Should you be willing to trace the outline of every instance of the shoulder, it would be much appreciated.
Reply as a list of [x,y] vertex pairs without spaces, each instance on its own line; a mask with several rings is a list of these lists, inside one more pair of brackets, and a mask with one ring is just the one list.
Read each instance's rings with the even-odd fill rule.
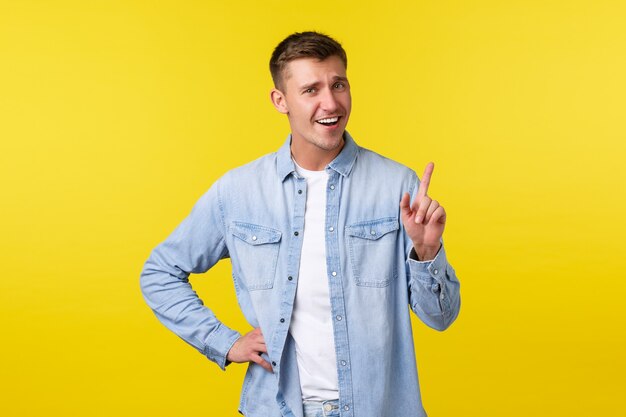
[[237,184],[239,187],[247,182],[255,181],[277,175],[276,164],[276,160],[277,152],[273,152],[262,156],[245,164],[227,171],[218,181],[223,184]]

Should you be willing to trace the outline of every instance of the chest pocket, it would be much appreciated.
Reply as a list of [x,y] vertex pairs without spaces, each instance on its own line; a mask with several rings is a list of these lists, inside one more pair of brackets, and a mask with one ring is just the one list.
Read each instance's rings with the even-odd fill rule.
[[396,248],[399,225],[397,218],[390,217],[357,223],[346,227],[346,234],[349,250],[349,256],[356,285],[370,287],[386,287],[397,275],[397,257]]
[[281,232],[277,230],[263,226],[234,221],[231,225],[230,230],[234,238],[234,253],[231,252],[231,258],[235,271],[239,271],[239,276],[249,290],[269,289],[273,287],[279,252],[279,243],[281,239]]

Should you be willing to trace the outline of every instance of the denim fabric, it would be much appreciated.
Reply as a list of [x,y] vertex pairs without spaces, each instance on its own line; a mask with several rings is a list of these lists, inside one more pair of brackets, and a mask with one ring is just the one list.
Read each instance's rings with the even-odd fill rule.
[[[224,369],[227,353],[240,334],[219,321],[210,308],[203,305],[188,281],[189,274],[205,272],[221,259],[230,258],[235,290],[241,310],[251,327],[261,327],[269,352],[264,357],[274,366],[271,374],[255,364],[249,364],[243,384],[239,409],[246,417],[303,417],[302,403],[294,343],[288,332],[297,285],[307,189],[305,180],[296,173],[290,152],[290,135],[279,150],[226,173],[201,197],[189,215],[167,239],[153,250],[141,273],[141,285],[144,297],[160,321],[179,336]],[[420,182],[413,170],[358,146],[346,131],[343,151],[327,166],[326,241],[327,267],[336,350],[339,391],[339,409],[342,417],[380,417],[392,409],[394,417],[417,417],[426,415],[421,402],[410,317],[410,309],[427,325],[443,331],[456,319],[460,306],[459,282],[442,246],[434,261],[418,262],[411,255],[412,243],[405,232],[400,217],[399,203],[403,192],[409,192],[414,199]]]
[[303,406],[304,417],[339,417],[340,415],[338,400],[330,400],[326,401],[304,401]]

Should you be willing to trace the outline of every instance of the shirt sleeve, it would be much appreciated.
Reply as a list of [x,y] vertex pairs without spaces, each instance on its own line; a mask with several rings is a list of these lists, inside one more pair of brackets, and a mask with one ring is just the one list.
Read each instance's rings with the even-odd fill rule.
[[[426,325],[437,330],[443,331],[453,323],[460,311],[460,283],[452,266],[448,263],[444,246],[442,240],[440,248],[434,259],[427,261],[419,261],[412,244],[411,239],[405,234],[406,273],[408,285],[410,306],[412,310]],[[414,173],[410,193],[412,202],[419,186],[419,181]]]
[[241,335],[220,322],[212,311],[206,307],[191,286],[188,279],[190,273],[204,273],[221,259],[229,256],[224,237],[224,226],[218,181],[199,199],[189,215],[173,232],[168,238],[154,249],[145,264],[140,279],[140,285],[144,298],[161,323],[214,362],[223,370],[227,364],[226,356],[233,344]]

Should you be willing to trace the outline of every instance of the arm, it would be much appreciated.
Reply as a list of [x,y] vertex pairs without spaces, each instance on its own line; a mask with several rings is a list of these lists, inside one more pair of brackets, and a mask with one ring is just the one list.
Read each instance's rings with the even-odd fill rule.
[[224,369],[227,364],[226,356],[231,347],[239,339],[240,334],[221,323],[210,309],[205,306],[192,288],[188,280],[190,273],[204,273],[221,259],[229,256],[224,237],[225,229],[219,192],[219,182],[217,182],[198,201],[190,214],[174,231],[166,240],[154,249],[145,264],[140,279],[141,289],[146,302],[161,322],[181,338]]
[[[406,270],[409,293],[409,300],[411,308],[424,323],[437,330],[444,330],[451,325],[458,315],[460,307],[460,284],[453,269],[447,260],[442,238],[446,220],[446,213],[436,200],[432,200],[427,194],[428,187],[434,166],[430,163],[424,172],[421,185],[415,174],[411,180],[410,193],[406,193],[403,197],[400,205],[403,228],[405,235]],[[409,204],[412,199],[413,203]]]

